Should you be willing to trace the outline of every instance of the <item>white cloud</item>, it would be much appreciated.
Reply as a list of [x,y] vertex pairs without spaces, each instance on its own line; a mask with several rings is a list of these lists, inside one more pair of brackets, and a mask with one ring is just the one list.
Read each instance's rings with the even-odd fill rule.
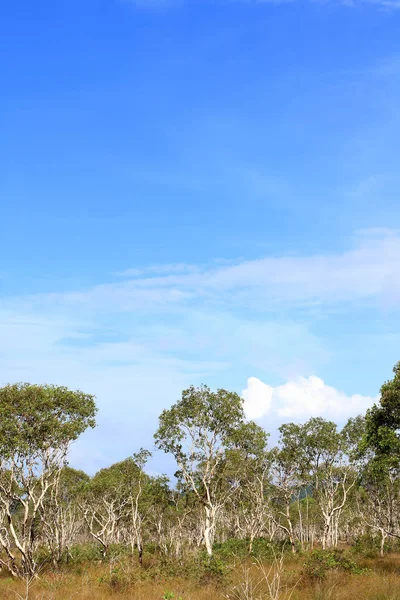
[[301,420],[314,416],[321,416],[325,418],[342,421],[352,416],[364,413],[378,398],[356,394],[350,396],[328,385],[321,378],[314,376],[309,377],[299,377],[280,386],[273,387],[266,384],[254,377],[248,378],[247,387],[242,393],[245,402],[244,406],[247,417],[251,419],[259,419],[268,415],[274,416],[279,418]]
[[249,377],[247,384],[247,388],[242,392],[242,396],[245,400],[244,404],[244,408],[247,418],[256,420],[269,413],[271,406],[273,392],[273,388],[255,377]]

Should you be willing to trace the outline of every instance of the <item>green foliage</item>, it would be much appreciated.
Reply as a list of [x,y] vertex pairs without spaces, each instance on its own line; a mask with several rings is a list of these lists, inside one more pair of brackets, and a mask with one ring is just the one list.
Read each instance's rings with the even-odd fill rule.
[[148,505],[156,502],[156,496],[160,496],[161,490],[165,491],[166,482],[165,478],[152,478],[145,473],[143,469],[146,462],[151,455],[149,451],[141,449],[140,452],[119,462],[98,471],[87,484],[84,489],[86,497],[95,502],[102,497],[106,497],[110,500],[118,500],[122,502],[133,496],[137,496],[141,509],[145,503]]
[[99,495],[106,492],[108,493],[113,491],[116,494],[132,489],[136,485],[139,478],[143,475],[140,468],[136,463],[133,457],[129,457],[124,460],[102,469],[95,474],[90,483],[90,488],[93,493]]
[[249,552],[249,541],[245,539],[228,538],[230,539],[218,544],[214,544],[214,554],[222,559],[228,560],[234,557],[240,557],[242,558],[248,556]]
[[400,361],[393,367],[394,377],[382,385],[380,392],[380,402],[367,411],[366,420],[366,430],[362,446],[365,451],[372,449],[376,454],[389,456],[393,457],[394,461],[398,461],[400,454]]
[[68,563],[75,565],[83,564],[87,562],[98,561],[102,560],[101,550],[98,544],[92,543],[82,543],[80,544],[75,544],[70,548],[68,556]]
[[[228,563],[232,558],[244,558],[249,556],[249,539],[242,539],[230,538],[221,544],[214,544],[214,553],[216,557]],[[250,556],[255,558],[264,559],[274,559],[275,557],[283,552],[291,552],[290,544],[283,542],[271,542],[265,538],[260,537],[253,540],[252,549]]]
[[63,502],[68,503],[72,502],[80,497],[90,482],[90,478],[84,471],[74,469],[66,465],[62,469],[60,473],[59,488],[60,498]]
[[51,385],[33,385],[26,383],[18,383],[0,388],[0,454],[5,458],[11,457],[16,453],[23,455],[31,455],[49,448],[61,447],[76,439],[89,427],[95,427],[96,407],[94,397],[79,391],[72,391],[64,387],[59,387]]
[[[248,457],[254,455],[264,449],[266,442],[266,433],[254,423],[245,423],[243,407],[243,401],[238,394],[221,389],[213,393],[206,385],[196,388],[192,386],[182,392],[182,398],[168,410],[164,410],[159,419],[159,427],[155,435],[156,446],[160,449],[173,454],[180,465],[184,468],[195,465],[200,468],[208,454],[220,454],[225,449],[242,449]],[[184,450],[187,443],[190,450]]]
[[220,476],[228,463],[237,462],[239,450],[245,459],[259,455],[265,450],[267,436],[263,429],[253,422],[245,423],[243,401],[236,393],[220,389],[213,393],[206,385],[196,388],[192,386],[182,392],[182,398],[168,410],[164,410],[159,419],[159,427],[155,435],[156,446],[160,449],[173,454],[179,466],[182,475],[196,492],[199,481],[197,475],[202,472],[201,480],[206,485]]
[[202,551],[199,555],[197,559],[200,570],[200,582],[205,584],[206,583],[213,582],[219,584],[223,584],[226,579],[229,572],[230,568],[226,561],[216,555],[209,556],[206,552]]
[[242,471],[245,461],[265,452],[267,435],[259,426],[251,422],[246,424],[243,407],[243,400],[235,393],[220,389],[213,393],[207,386],[196,387],[192,386],[182,392],[182,398],[168,410],[164,410],[159,419],[159,427],[155,435],[156,446],[160,449],[173,454],[177,462],[179,469],[177,476],[185,491],[191,489],[204,508],[205,518],[203,532],[208,554],[212,554],[212,532],[215,526],[216,505],[222,506],[230,491],[229,485],[232,478],[237,479],[237,472]]
[[249,461],[252,459],[257,459],[265,456],[266,447],[268,434],[259,426],[255,422],[251,421],[246,423],[242,423],[231,432],[230,437],[230,446],[235,450],[240,452],[245,461]]
[[40,569],[43,552],[41,546],[48,548],[53,562],[60,561],[65,550],[62,533],[57,540],[56,530],[60,534],[64,505],[74,497],[85,480],[84,474],[65,468],[68,449],[71,442],[77,439],[86,428],[95,426],[96,405],[93,396],[52,385],[31,385],[26,383],[9,385],[0,388],[0,511],[3,522],[1,545],[10,560],[1,563],[16,577],[35,577]]
[[343,571],[355,575],[359,575],[368,573],[368,569],[359,567],[355,561],[346,553],[336,550],[332,551],[322,550],[315,550],[308,556],[304,566],[304,574],[311,579],[321,580],[325,578],[328,572],[335,571]]
[[[54,386],[11,385],[0,389],[0,477],[2,525],[11,543],[2,553],[14,568],[11,552],[17,553],[15,573],[30,574],[43,563],[84,569],[85,564],[102,560],[109,570],[98,582],[113,591],[124,590],[132,583],[134,555],[144,556],[144,567],[135,571],[134,579],[181,577],[203,583],[225,584],[237,557],[245,564],[262,561],[269,564],[301,542],[307,547],[307,535],[314,532],[324,547],[329,547],[333,539],[325,533],[331,525],[326,516],[328,509],[337,511],[339,533],[350,537],[360,530],[373,532],[356,539],[351,551],[317,550],[305,555],[304,574],[312,581],[321,581],[331,572],[358,574],[367,573],[355,561],[356,556],[372,558],[378,555],[381,540],[386,540],[385,551],[396,543],[387,536],[398,536],[400,522],[400,361],[394,368],[395,377],[382,386],[380,404],[373,407],[366,415],[350,419],[341,432],[335,423],[313,417],[303,424],[289,423],[280,427],[280,446],[269,452],[266,447],[267,433],[256,424],[245,420],[242,398],[222,388],[214,392],[205,386],[183,390],[181,399],[161,415],[155,438],[157,448],[174,454],[180,469],[177,488],[170,488],[167,477],[151,477],[143,470],[151,453],[145,450],[98,472],[93,478],[65,465],[66,447],[87,427],[93,427],[96,410],[93,397]],[[247,539],[229,539],[213,545],[214,538],[235,531],[247,536],[266,535],[273,523],[290,543],[274,543],[262,537]],[[99,543],[71,545],[78,540],[89,540],[91,535],[104,545],[103,557]],[[27,549],[27,559],[19,548],[18,534]],[[163,598],[179,600],[175,592],[166,591]],[[8,522],[14,526],[15,541],[7,531]],[[57,534],[66,535],[65,542],[57,547]],[[200,541],[204,541],[208,552],[198,551]],[[302,551],[293,561],[304,560]]]
[[359,415],[354,418],[349,418],[346,424],[342,430],[342,435],[345,448],[350,460],[355,461],[360,459],[360,443],[365,435],[366,425],[365,416]]
[[321,466],[331,466],[338,462],[344,449],[344,440],[335,423],[324,419],[320,417],[313,417],[302,425],[291,423],[282,425],[279,429],[281,434],[280,441],[282,449],[281,453],[284,457],[285,461],[296,465],[303,476],[306,476],[308,472],[317,469]]
[[189,554],[182,558],[178,559],[172,555],[156,555],[145,552],[145,567],[137,571],[135,575],[138,579],[156,581],[173,579],[177,577],[199,583],[197,584],[212,583],[219,584],[224,582],[229,574],[232,566],[232,561],[226,560],[220,557],[209,557],[205,551],[201,551],[194,554]]
[[[68,555],[65,556],[65,562],[71,565],[80,565],[91,562],[104,562],[104,558],[102,554],[101,548],[97,543],[91,542],[92,543],[76,544],[69,549]],[[130,556],[130,548],[124,544],[111,544],[108,549],[107,560],[110,564],[116,560],[120,560]]]
[[400,491],[400,481],[399,477],[400,469],[400,465],[394,461],[392,456],[381,455],[379,454],[372,457],[364,465],[360,473],[361,495],[361,499],[366,496],[371,496],[372,493],[377,493],[383,502],[386,498],[385,491],[391,491],[390,497],[394,498],[398,496]]
[[[365,558],[374,558],[379,555],[380,547],[380,541],[378,536],[369,534],[359,535],[352,545],[351,549],[356,555],[361,556]],[[385,550],[389,549],[387,543],[385,546]]]
[[232,442],[236,434],[236,430],[242,426],[244,420],[243,403],[241,398],[235,393],[221,389],[214,393],[206,386],[196,387],[192,386],[182,392],[182,399],[169,409],[162,412],[159,421],[159,428],[155,435],[156,446],[160,449],[173,454],[181,462],[189,459],[184,450],[183,446],[189,435],[193,450],[190,459],[199,461],[203,460],[204,445],[210,434],[223,443]]

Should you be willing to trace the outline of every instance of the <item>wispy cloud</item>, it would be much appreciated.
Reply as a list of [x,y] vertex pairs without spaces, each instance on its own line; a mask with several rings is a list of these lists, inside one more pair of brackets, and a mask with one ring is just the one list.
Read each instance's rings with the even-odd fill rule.
[[[400,0],[327,0],[326,4],[340,4],[350,8],[365,5],[375,5],[375,6],[390,10],[395,10],[400,9]],[[132,4],[142,9],[156,9],[172,7],[188,4],[194,0],[122,0],[123,2]],[[266,5],[288,4],[296,2],[300,0],[216,0],[220,5],[224,5],[228,7],[233,4],[243,4],[259,6]],[[311,3],[320,3],[322,0],[307,0]]]
[[115,310],[120,311],[159,309],[166,311],[180,310],[182,306],[199,306],[211,304],[222,307],[272,308],[284,304],[290,308],[317,305],[347,304],[354,301],[396,307],[400,298],[400,236],[397,232],[384,229],[362,230],[355,236],[349,249],[343,252],[307,255],[279,256],[268,256],[254,260],[240,261],[234,264],[203,267],[181,264],[129,269],[119,274],[127,278],[117,282],[101,284],[87,290],[55,294],[37,295],[22,299],[13,299],[10,304],[46,305],[49,309],[62,306],[86,308],[91,311]]
[[[380,6],[384,8],[397,10],[400,9],[400,1],[396,0],[359,0],[359,3],[366,4],[371,4]],[[352,5],[357,5],[358,2],[355,0],[353,0]]]
[[185,0],[121,0],[122,2],[133,5],[139,8],[147,10],[156,9],[162,9],[175,6],[182,4]]
[[196,273],[200,271],[199,267],[194,265],[190,265],[183,263],[177,264],[170,264],[150,265],[139,269],[135,268],[127,269],[123,271],[117,272],[116,275],[120,277],[132,277],[134,278],[142,276],[151,275],[180,274]]

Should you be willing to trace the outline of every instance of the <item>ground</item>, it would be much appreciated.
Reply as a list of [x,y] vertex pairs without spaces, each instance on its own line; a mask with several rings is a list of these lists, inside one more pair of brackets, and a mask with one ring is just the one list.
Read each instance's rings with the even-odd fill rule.
[[122,564],[81,566],[57,572],[45,572],[27,588],[26,583],[14,580],[2,572],[0,579],[0,600],[99,600],[111,599],[118,600],[222,600],[228,597],[233,600],[294,600],[400,600],[400,554],[393,554],[381,559],[359,559],[357,563],[361,569],[369,569],[359,574],[355,574],[334,570],[327,572],[324,577],[314,578],[304,574],[305,556],[285,557],[284,570],[279,582],[275,579],[275,597],[268,591],[260,567],[269,575],[270,584],[274,583],[273,579],[277,572],[276,566],[269,561],[258,564],[250,560],[238,563],[224,581],[199,582],[195,580],[156,575],[150,570],[141,573],[136,566],[132,567]]

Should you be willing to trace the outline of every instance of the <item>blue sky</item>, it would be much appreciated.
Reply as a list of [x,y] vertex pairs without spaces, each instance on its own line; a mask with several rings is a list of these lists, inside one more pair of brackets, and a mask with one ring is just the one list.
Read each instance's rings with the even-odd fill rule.
[[[341,422],[370,405],[400,354],[400,210],[399,197],[400,171],[400,3],[394,1],[312,2],[121,0],[50,1],[4,0],[0,8],[0,202],[0,381],[53,382],[97,394],[100,425],[73,447],[72,462],[91,471],[131,454],[141,446],[151,447],[158,416],[190,383],[231,388],[245,395],[247,412],[273,433],[282,420],[303,420],[316,413]],[[152,469],[164,469],[165,459],[156,456]]]

